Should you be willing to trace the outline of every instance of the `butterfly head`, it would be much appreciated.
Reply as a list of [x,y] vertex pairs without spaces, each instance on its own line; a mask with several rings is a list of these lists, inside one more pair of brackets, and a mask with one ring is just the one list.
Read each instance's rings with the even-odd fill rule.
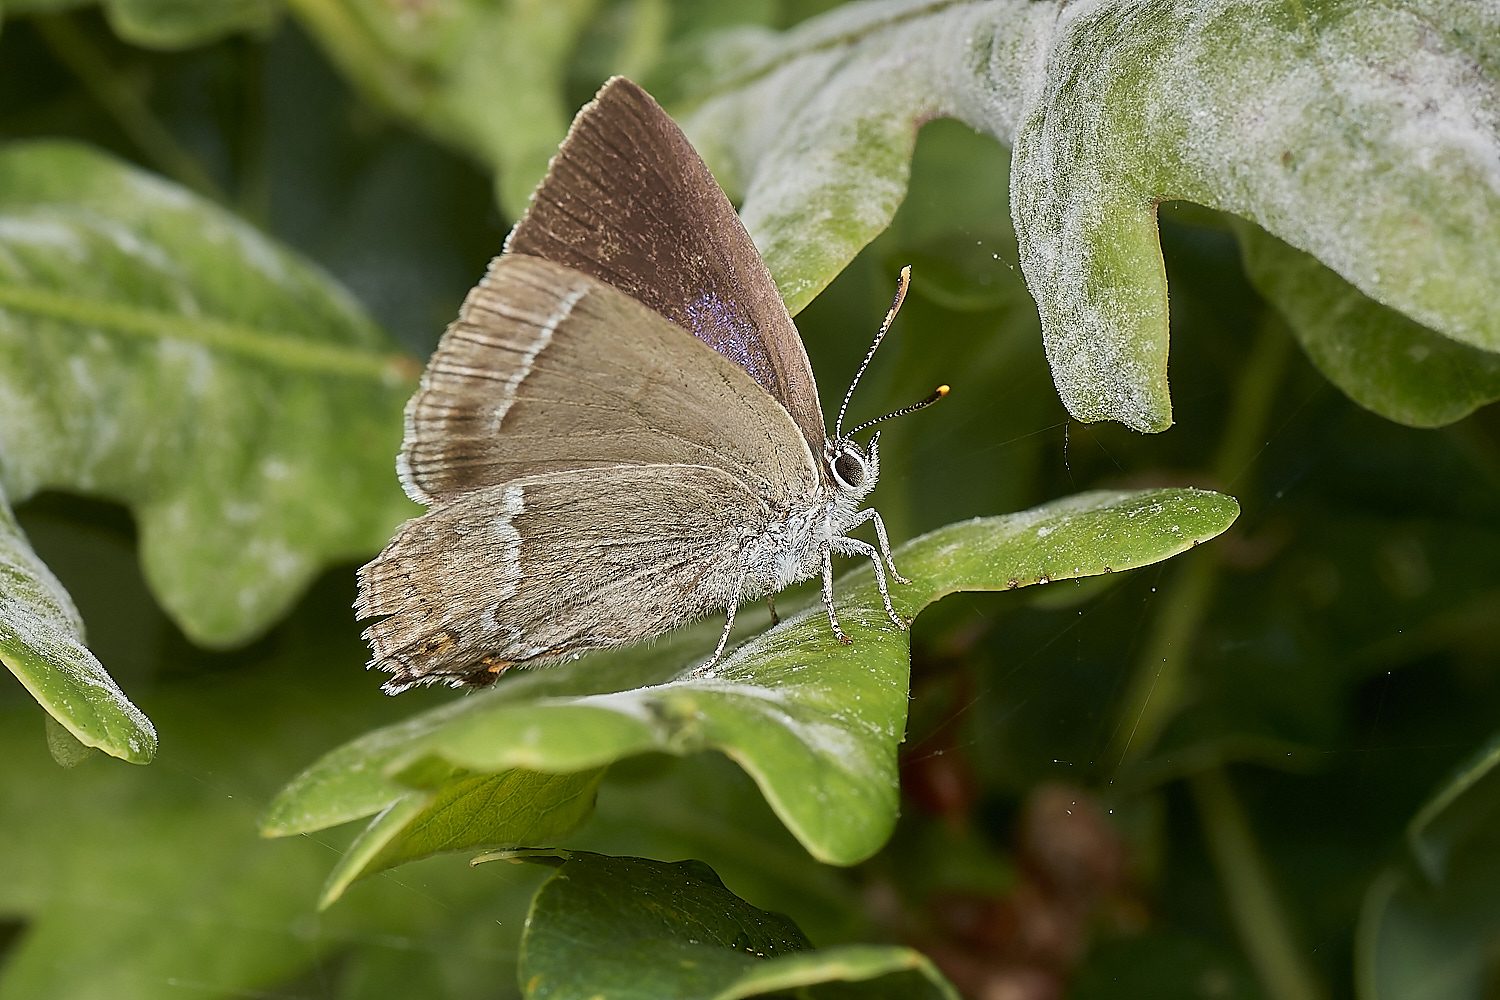
[[834,486],[844,499],[850,502],[857,503],[872,492],[878,480],[879,470],[878,442],[879,431],[870,438],[868,446],[862,447],[850,437],[828,438],[825,447],[825,461],[831,473]]
[[950,389],[944,384],[922,401],[862,424],[845,434],[842,429],[842,423],[855,390],[884,337],[889,330],[903,302],[910,283],[910,267],[903,267],[894,300],[872,344],[846,393],[836,421],[834,435],[825,443],[825,461],[841,498],[847,502],[857,504],[874,489],[879,475],[878,431],[872,435],[867,446],[863,448],[853,439],[854,435],[880,422],[924,408],[944,396]]

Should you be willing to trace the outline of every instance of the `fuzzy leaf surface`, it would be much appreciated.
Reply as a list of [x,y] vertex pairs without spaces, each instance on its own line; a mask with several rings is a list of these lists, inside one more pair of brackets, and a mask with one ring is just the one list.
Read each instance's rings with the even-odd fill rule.
[[1315,257],[1363,294],[1456,342],[1485,350],[1500,349],[1500,329],[1489,299],[1500,278],[1500,160],[1495,49],[1500,13],[1493,4],[1287,3],[1280,0],[1059,4],[993,0],[969,3],[930,1],[853,4],[779,34],[753,28],[723,33],[703,47],[699,73],[684,87],[687,131],[729,187],[744,195],[742,214],[793,312],[809,302],[890,219],[904,195],[917,126],[933,117],[953,116],[1013,147],[1010,193],[1022,268],[1039,309],[1054,381],[1075,418],[1118,420],[1138,430],[1162,430],[1172,422],[1167,386],[1167,289],[1154,211],[1161,200],[1184,200],[1238,214]]
[[47,488],[103,497],[127,504],[137,520],[144,573],[158,601],[192,639],[212,647],[239,644],[261,632],[286,611],[314,574],[331,563],[376,551],[414,506],[403,498],[390,472],[400,435],[402,405],[412,389],[415,367],[328,276],[226,212],[181,188],[87,147],[63,142],[29,142],[0,151],[0,482],[15,503]]

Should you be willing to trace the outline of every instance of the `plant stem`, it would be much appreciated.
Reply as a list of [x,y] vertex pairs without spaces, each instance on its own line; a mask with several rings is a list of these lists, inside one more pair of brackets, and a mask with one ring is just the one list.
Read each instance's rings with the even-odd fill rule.
[[[1322,1000],[1323,994],[1315,975],[1302,961],[1273,886],[1272,874],[1222,765],[1213,764],[1188,779],[1230,915],[1246,954],[1269,1000]],[[1221,567],[1212,550],[1190,552],[1169,584],[1132,682],[1111,747],[1112,756],[1123,766],[1146,757],[1187,698],[1189,657],[1196,637],[1209,610]],[[1250,472],[1262,447],[1276,392],[1291,351],[1291,339],[1279,315],[1269,308],[1263,316],[1248,358],[1235,388],[1229,418],[1211,466],[1215,484],[1225,488],[1237,485],[1242,493],[1250,486]]]
[[1117,771],[1147,756],[1166,727],[1185,702],[1187,658],[1200,625],[1210,605],[1218,574],[1216,563],[1209,551],[1194,550],[1180,556],[1174,573],[1165,586],[1145,649],[1133,674],[1106,759],[1116,763]]
[[113,119],[126,135],[158,170],[197,192],[222,204],[227,203],[226,196],[195,157],[184,148],[151,110],[135,83],[116,70],[68,14],[33,15],[33,23],[57,59],[82,82],[85,88]]
[[1217,483],[1226,489],[1235,486],[1248,473],[1263,447],[1268,443],[1264,439],[1272,405],[1293,346],[1292,338],[1279,314],[1268,308],[1260,321],[1250,355],[1235,389],[1231,413],[1216,454],[1212,470]]
[[[1106,757],[1121,768],[1148,755],[1173,717],[1178,713],[1188,693],[1187,667],[1194,640],[1209,609],[1218,578],[1218,565],[1211,549],[1186,553],[1166,587],[1142,657],[1134,671]],[[1227,487],[1243,481],[1261,448],[1275,393],[1291,350],[1291,339],[1279,315],[1268,309],[1261,321],[1248,359],[1235,388],[1229,418],[1211,467],[1216,486]]]
[[387,110],[410,119],[421,120],[431,100],[431,81],[424,81],[419,74],[408,68],[408,61],[385,45],[375,32],[342,0],[287,0],[286,5],[305,29],[319,41],[332,59],[355,83],[362,94]]
[[1323,992],[1314,973],[1303,963],[1274,888],[1272,873],[1257,844],[1246,815],[1222,766],[1215,765],[1188,778],[1213,863],[1242,946],[1269,1000],[1323,1000]]

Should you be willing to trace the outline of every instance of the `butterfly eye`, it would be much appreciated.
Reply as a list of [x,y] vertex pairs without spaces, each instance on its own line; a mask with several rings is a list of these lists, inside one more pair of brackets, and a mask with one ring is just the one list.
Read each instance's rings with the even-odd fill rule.
[[866,479],[866,467],[861,457],[851,450],[845,450],[840,453],[833,463],[834,474],[841,484],[850,489],[859,489],[864,483]]

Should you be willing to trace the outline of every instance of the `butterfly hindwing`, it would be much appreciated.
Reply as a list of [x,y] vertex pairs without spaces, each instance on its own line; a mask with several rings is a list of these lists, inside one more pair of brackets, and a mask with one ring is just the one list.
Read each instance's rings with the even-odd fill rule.
[[762,531],[773,519],[765,505],[730,474],[713,467],[627,466],[528,476],[506,484],[469,492],[404,525],[378,558],[360,569],[359,617],[386,616],[364,631],[374,654],[372,665],[392,673],[385,690],[394,693],[424,681],[486,684],[512,665],[554,662],[578,651],[624,644],[656,635],[737,601],[740,595],[739,535],[721,530],[726,522]]

